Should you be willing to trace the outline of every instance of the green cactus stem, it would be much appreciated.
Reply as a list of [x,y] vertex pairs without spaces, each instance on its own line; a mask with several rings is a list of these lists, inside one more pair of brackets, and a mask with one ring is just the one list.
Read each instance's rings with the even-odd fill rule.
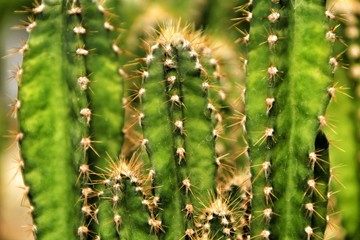
[[[146,73],[141,87],[136,96],[140,99],[142,112],[144,116],[142,123],[144,138],[144,144],[155,171],[155,196],[160,197],[161,209],[159,213],[159,218],[165,227],[157,231],[165,230],[167,239],[174,239],[181,238],[185,233],[185,215],[192,216],[194,209],[202,207],[200,202],[206,202],[207,191],[215,191],[215,137],[209,111],[207,107],[209,102],[207,95],[207,89],[202,86],[204,82],[201,72],[204,70],[198,59],[198,54],[192,43],[192,39],[188,39],[186,31],[182,31],[179,27],[170,25],[161,29],[160,35],[144,59],[147,64]],[[181,215],[182,208],[185,212]],[[177,194],[169,194],[173,191]],[[207,169],[206,173],[202,169]],[[193,227],[190,223],[189,227]]]
[[[107,161],[108,167],[102,171],[102,177],[98,183],[104,186],[101,198],[102,202],[106,201],[112,206],[110,207],[103,208],[109,216],[112,216],[111,222],[107,222],[107,224],[99,225],[102,226],[107,227],[108,231],[112,231],[116,233],[120,239],[156,239],[155,236],[150,233],[150,227],[148,221],[149,211],[157,201],[151,196],[151,182],[144,172],[144,167],[139,159],[139,155],[133,155],[133,157],[129,160],[122,158],[114,160],[111,159]],[[105,221],[106,219],[101,220]]]
[[[242,16],[237,19],[239,24],[245,22],[250,22],[249,43],[246,35],[243,42],[248,45],[249,52],[248,57],[245,104],[247,139],[250,148],[249,155],[252,167],[252,194],[251,237],[267,239],[302,239],[316,237],[322,237],[326,224],[327,188],[329,177],[329,163],[327,157],[319,154],[327,149],[318,149],[315,140],[320,128],[327,124],[322,122],[330,96],[326,89],[333,83],[330,74],[329,60],[331,47],[329,41],[335,40],[335,28],[327,30],[324,1],[298,1],[262,1],[250,2],[241,8]],[[314,210],[307,214],[305,208],[307,203],[314,203]]]
[[[177,192],[179,182],[177,178],[176,169],[176,164],[177,158],[175,158],[173,144],[168,143],[170,138],[174,133],[174,127],[169,118],[164,79],[164,67],[160,62],[164,62],[163,57],[163,49],[156,49],[148,55],[153,56],[154,60],[150,59],[148,66],[149,77],[144,80],[144,86],[139,90],[139,94],[145,90],[147,96],[140,96],[142,99],[142,111],[144,115],[144,119],[142,123],[144,134],[144,142],[146,150],[149,154],[151,161],[154,161],[153,166],[156,176],[155,185],[162,186],[155,192],[155,196],[160,197],[164,211],[159,220],[154,218],[153,223],[153,230],[158,233],[164,231],[162,224],[167,226],[167,232],[172,238],[177,238],[183,236],[184,222],[181,215],[165,210],[170,209],[178,213],[182,211],[182,207],[179,194],[176,194],[171,197],[170,192]],[[162,223],[160,226],[154,223]],[[156,213],[152,214],[156,217]]]
[[[80,1],[43,1],[36,3],[31,11],[34,17],[25,27],[31,34],[29,41],[19,50],[25,53],[19,92],[18,108],[23,107],[19,113],[20,132],[24,136],[21,142],[21,154],[27,167],[24,171],[25,181],[30,186],[25,189],[29,195],[34,218],[33,230],[40,239],[57,239],[56,235],[70,239],[87,237],[96,234],[88,227],[91,222],[98,223],[111,207],[106,207],[107,201],[99,203],[89,200],[98,193],[89,186],[90,176],[100,175],[89,168],[95,163],[100,170],[106,167],[106,161],[100,155],[105,157],[107,153],[113,155],[119,155],[123,138],[121,132],[124,120],[124,111],[122,104],[123,82],[118,73],[117,58],[107,31],[113,30],[110,25],[104,24],[104,14],[99,3]],[[102,236],[117,238],[114,224],[106,224],[112,228],[112,231],[100,226]],[[61,214],[46,215],[39,213],[48,212],[55,206],[59,207]],[[95,21],[95,14],[103,21]],[[48,188],[42,186],[45,182],[49,183]],[[113,214],[111,210],[111,216],[106,219],[113,220]],[[92,161],[87,160],[90,155]]]
[[29,195],[31,206],[27,206],[31,209],[34,219],[33,232],[40,239],[57,239],[61,236],[67,239],[77,239],[77,229],[84,224],[81,219],[80,188],[79,167],[86,162],[85,151],[86,147],[82,139],[87,136],[87,121],[80,113],[83,108],[87,106],[86,95],[77,84],[77,78],[85,73],[83,56],[79,55],[77,50],[83,43],[80,37],[73,32],[72,25],[79,23],[79,19],[68,14],[66,1],[44,1],[31,9],[35,19],[32,24],[27,26],[31,33],[28,41],[24,47],[23,73],[20,81],[19,98],[21,105],[19,112],[19,124],[23,137],[20,143],[21,149],[21,156],[25,162],[24,173],[25,181],[28,186],[24,191]]
[[[90,106],[97,110],[95,115],[92,120],[91,130],[94,134],[94,138],[100,143],[95,146],[98,154],[105,157],[107,152],[111,156],[116,156],[120,154],[121,146],[123,142],[122,130],[124,119],[124,109],[122,104],[123,88],[124,83],[119,75],[116,53],[112,47],[113,41],[109,36],[111,31],[116,31],[115,26],[112,26],[106,19],[110,13],[97,1],[93,3],[89,0],[81,0],[82,10],[82,21],[88,32],[85,38],[85,44],[90,56],[86,60],[86,68],[92,83],[88,84],[92,91],[89,95]],[[104,160],[100,160],[99,162],[95,162],[99,167],[103,167]]]
[[[95,173],[100,169],[104,169],[107,165],[106,156],[118,156],[121,152],[121,147],[123,143],[123,137],[122,130],[124,122],[124,109],[122,102],[124,87],[124,82],[119,74],[116,53],[113,48],[112,32],[118,31],[107,19],[111,14],[104,4],[100,1],[80,0],[82,12],[82,21],[88,32],[85,38],[86,49],[90,55],[86,60],[86,68],[89,79],[91,79],[89,96],[90,108],[94,110],[94,115],[90,127],[90,131],[94,140],[96,152],[92,152],[90,162]],[[110,210],[112,205],[110,201],[99,201],[99,207],[98,218],[99,220],[98,233],[102,238],[109,239],[116,239],[115,224],[108,224],[114,220],[114,214]]]

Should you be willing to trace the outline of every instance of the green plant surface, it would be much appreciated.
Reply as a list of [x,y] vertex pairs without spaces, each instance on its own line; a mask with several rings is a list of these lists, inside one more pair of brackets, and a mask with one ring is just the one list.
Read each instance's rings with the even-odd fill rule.
[[[159,49],[154,51],[153,55],[155,61],[148,65],[149,78],[145,80],[142,89],[145,89],[146,94],[143,98],[142,109],[144,116],[143,124],[144,137],[148,142],[144,144],[147,151],[156,175],[155,186],[162,186],[156,191],[156,196],[160,197],[164,211],[161,215],[161,220],[167,227],[167,232],[172,238],[177,238],[183,235],[182,229],[184,229],[184,222],[181,215],[173,213],[175,212],[180,213],[182,208],[179,194],[171,194],[178,190],[178,183],[176,171],[176,163],[173,146],[168,141],[173,138],[168,138],[173,134],[174,128],[169,119],[168,107],[166,104],[166,93],[164,90],[165,87],[163,82],[164,74],[163,66],[161,66],[163,50]],[[162,231],[155,228],[156,231]],[[158,126],[162,126],[160,129]]]
[[[86,59],[86,69],[91,81],[89,85],[92,92],[88,94],[91,108],[97,109],[90,126],[91,132],[94,133],[94,139],[100,143],[96,145],[96,150],[100,156],[106,156],[106,152],[111,156],[116,156],[120,154],[120,150],[123,142],[122,128],[124,123],[124,108],[122,104],[122,100],[124,90],[123,88],[124,82],[119,74],[116,54],[112,48],[113,40],[110,36],[112,31],[117,31],[113,25],[114,30],[110,27],[104,27],[106,20],[107,16],[107,10],[101,11],[101,7],[106,7],[97,3],[93,3],[89,0],[80,1],[82,8],[82,23],[87,29],[88,33],[85,37],[85,47],[89,51],[89,55]],[[101,169],[103,160],[98,161],[100,162],[95,162]]]
[[[91,153],[90,163],[93,167],[93,172],[99,172],[99,169],[105,169],[109,163],[105,160],[107,156],[117,156],[121,153],[121,149],[123,142],[123,135],[122,130],[124,123],[124,108],[123,104],[124,82],[118,71],[117,56],[112,47],[114,42],[113,37],[117,30],[108,19],[111,14],[104,4],[100,1],[83,0],[79,2],[82,9],[82,24],[86,27],[87,33],[85,37],[85,45],[90,54],[86,59],[86,73],[90,80],[88,97],[90,104],[89,108],[93,110],[93,114],[90,129],[94,149]],[[98,232],[102,238],[109,239],[116,239],[117,237],[114,224],[109,224],[113,221],[115,214],[108,209],[112,209],[112,205],[111,201],[98,201],[99,210],[98,217],[99,221]]]
[[[322,188],[322,184],[329,178],[329,172],[325,170],[327,164],[318,159],[323,157],[318,155],[312,160],[308,158],[310,153],[317,153],[322,149],[317,149],[315,140],[320,128],[319,116],[323,116],[330,97],[327,90],[332,81],[328,64],[331,47],[325,36],[328,27],[325,23],[325,7],[323,1],[284,1],[278,3],[266,2],[253,2],[251,15],[248,9],[243,10],[243,17],[239,21],[250,21],[250,35],[247,72],[245,105],[247,137],[250,149],[249,154],[253,179],[252,184],[253,189],[251,235],[268,239],[270,235],[276,239],[302,239],[307,237],[322,236],[326,226],[325,215],[321,215],[322,220],[321,225],[317,219],[317,214],[306,213],[305,207],[307,203],[316,203],[316,211],[322,214],[326,214],[327,199],[326,194],[327,184]],[[280,13],[280,18],[272,18],[273,12]],[[316,170],[319,166],[323,171]]]
[[[106,153],[114,155],[120,154],[123,136],[121,131],[123,123],[124,110],[122,106],[123,83],[119,75],[116,61],[117,57],[112,49],[112,43],[109,39],[107,31],[104,27],[104,16],[99,10],[99,5],[89,2],[82,5],[78,2],[56,1],[45,1],[37,4],[30,11],[36,15],[36,20],[29,22],[25,29],[32,32],[28,42],[22,50],[26,52],[22,69],[24,71],[19,90],[19,108],[21,103],[22,108],[19,114],[20,129],[25,138],[21,142],[22,156],[27,166],[24,170],[25,182],[31,186],[29,194],[34,209],[35,226],[38,222],[42,226],[32,230],[40,237],[45,234],[44,239],[57,239],[53,236],[64,236],[68,239],[79,237],[84,238],[90,234],[89,225],[91,221],[97,222],[112,209],[110,203],[104,200],[97,209],[97,203],[91,203],[89,199],[95,193],[88,185],[90,170],[90,166],[96,162],[98,168],[102,169],[106,166],[104,158],[99,160],[100,154],[105,157]],[[113,214],[111,210],[111,217],[105,216],[106,220],[100,222],[100,234],[109,238],[111,233],[116,238],[115,227],[107,220],[113,221]],[[46,212],[49,207],[56,205],[61,209],[67,209],[51,228],[51,222],[56,222],[37,212]],[[49,178],[49,182],[56,185],[51,191],[46,191],[42,184],[45,178]],[[38,136],[44,136],[36,147],[31,145]],[[54,226],[65,225],[57,231],[52,231]],[[92,161],[87,164],[87,158],[91,150]],[[39,169],[42,164],[47,166],[40,172],[33,171]],[[103,21],[92,21],[95,14]],[[61,187],[61,178],[66,182],[67,187]],[[104,144],[95,150],[95,142]],[[90,56],[94,51],[99,51],[95,56]],[[94,131],[99,131],[93,140]],[[82,40],[85,33],[90,36]],[[44,62],[44,69],[38,64]],[[93,108],[100,109],[93,114]],[[75,216],[78,222],[70,220]],[[50,160],[54,164],[44,164]],[[87,14],[91,14],[92,18],[87,18]],[[89,95],[90,104],[86,101]],[[54,24],[57,28],[49,28]],[[46,148],[50,151],[40,151]],[[61,232],[67,230],[67,235]],[[78,192],[83,192],[81,197]],[[47,219],[49,224],[44,223]],[[111,230],[106,230],[110,226]],[[84,216],[80,217],[82,212]]]
[[23,135],[20,139],[21,155],[25,163],[24,170],[25,183],[29,185],[25,188],[24,199],[27,193],[32,205],[28,207],[34,218],[34,225],[31,230],[41,239],[56,239],[60,236],[69,239],[75,239],[77,234],[75,230],[81,225],[81,208],[78,202],[79,198],[80,186],[77,182],[79,165],[84,161],[84,154],[80,147],[81,138],[87,133],[87,127],[80,114],[80,109],[87,104],[85,94],[76,87],[76,79],[84,70],[83,58],[75,54],[76,46],[82,42],[75,33],[69,34],[68,24],[78,21],[66,13],[66,5],[59,1],[45,1],[46,7],[42,10],[42,5],[38,5],[34,11],[36,15],[36,27],[31,30],[31,36],[24,50],[23,74],[20,82],[19,99],[21,106],[19,113],[20,130]]
[[[149,220],[149,209],[151,209],[151,204],[148,209],[145,203],[152,203],[151,186],[144,171],[144,167],[141,163],[138,157],[134,155],[129,161],[122,157],[114,160],[111,159],[107,161],[108,167],[101,172],[102,177],[99,183],[105,186],[100,201],[107,201],[110,206],[103,205],[102,211],[107,211],[105,217],[98,221],[111,221],[100,224],[99,231],[99,236],[103,237],[106,234],[115,234],[115,239],[157,239],[156,235],[152,235],[150,231]],[[105,219],[108,215],[112,219]],[[101,226],[107,229],[100,229]]]

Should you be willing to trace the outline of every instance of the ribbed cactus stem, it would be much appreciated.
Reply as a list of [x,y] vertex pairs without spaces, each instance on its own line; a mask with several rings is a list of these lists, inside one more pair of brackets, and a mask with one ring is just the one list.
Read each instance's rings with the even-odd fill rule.
[[76,239],[79,227],[86,223],[87,216],[81,218],[80,185],[86,182],[86,171],[79,177],[79,170],[81,166],[86,166],[86,151],[88,147],[82,143],[82,139],[88,136],[88,121],[80,112],[87,107],[86,94],[77,83],[77,79],[84,74],[84,57],[76,53],[78,48],[83,44],[81,39],[73,30],[71,26],[79,24],[79,19],[68,14],[66,1],[42,1],[41,4],[37,4],[32,11],[35,17],[31,30],[30,37],[27,43],[28,49],[24,56],[22,69],[23,69],[19,91],[19,99],[21,103],[21,110],[19,110],[19,124],[23,137],[21,143],[21,155],[25,163],[24,176],[30,201],[35,224],[32,229],[36,236],[40,239],[56,239],[60,236],[67,239]]
[[[114,222],[112,207],[105,208],[106,200],[99,210],[98,203],[89,198],[102,195],[102,191],[93,189],[89,179],[97,174],[90,167],[96,158],[96,163],[100,169],[105,168],[104,160],[98,161],[100,154],[104,156],[106,152],[112,155],[119,155],[122,142],[123,109],[121,104],[123,88],[118,72],[115,54],[112,49],[112,44],[106,32],[114,29],[104,22],[103,12],[99,3],[80,1],[36,1],[31,11],[35,18],[25,28],[31,34],[29,40],[20,50],[25,56],[19,77],[19,98],[16,113],[19,113],[19,123],[21,131],[21,155],[28,167],[24,171],[25,182],[29,185],[25,191],[29,195],[35,224],[32,229],[40,239],[56,239],[60,236],[67,239],[84,239],[89,236],[96,237],[95,232],[91,230],[90,223],[98,224],[100,218],[108,212],[112,213],[110,219]],[[115,222],[109,231],[104,230],[100,234],[110,239],[110,234],[116,239]],[[97,150],[95,144],[100,144],[99,139],[106,145]],[[97,13],[102,21],[93,20]],[[98,55],[92,59],[94,51],[99,51]],[[62,209],[58,214],[53,209]],[[90,155],[93,162],[87,162]],[[106,104],[109,102],[117,102],[118,104]],[[47,215],[43,212],[53,212]],[[101,84],[94,83],[101,80]],[[92,134],[97,130],[99,134]],[[98,68],[99,64],[105,67]],[[107,102],[104,106],[101,101]],[[91,100],[89,105],[88,96]],[[98,107],[99,111],[93,109]]]
[[[155,178],[154,183],[157,188],[154,195],[160,198],[161,206],[164,210],[159,217],[156,211],[151,217],[149,221],[152,220],[152,230],[159,234],[164,230],[163,223],[168,227],[166,231],[171,237],[176,238],[183,234],[184,222],[181,215],[175,214],[171,211],[180,212],[182,208],[179,194],[171,194],[179,189],[176,170],[177,158],[175,158],[173,142],[169,142],[170,136],[174,135],[175,127],[171,122],[169,117],[165,84],[164,77],[164,67],[163,63],[171,64],[163,58],[164,50],[157,45],[148,54],[149,61],[147,65],[147,71],[149,75],[144,81],[143,85],[139,90],[138,96],[142,104],[142,111],[144,115],[144,119],[142,123],[144,135],[146,140],[145,147],[152,162],[152,167],[155,172]],[[163,222],[159,226],[155,225],[155,220]]]
[[[123,139],[121,130],[124,122],[124,109],[122,103],[123,91],[123,80],[119,74],[116,54],[112,47],[113,41],[109,36],[111,32],[117,30],[110,27],[105,20],[109,13],[105,6],[96,1],[85,0],[81,0],[82,10],[82,21],[88,32],[85,39],[86,49],[89,53],[90,57],[86,59],[86,69],[91,81],[90,88],[93,92],[89,94],[90,106],[97,109],[91,125],[91,131],[94,132],[94,138],[100,143],[95,146],[100,156],[105,157],[107,152],[110,156],[117,156],[120,152]],[[105,161],[99,160],[94,160],[100,168]],[[108,104],[110,103],[118,103],[116,104]]]
[[[338,35],[343,18],[326,8],[324,0],[239,0],[236,9],[235,25],[241,36],[236,42],[241,44],[243,68],[228,75],[232,76],[241,71],[246,75],[246,86],[241,89],[235,88],[229,95],[245,102],[245,114],[233,111],[222,88],[231,89],[239,78],[224,84],[219,58],[215,56],[209,38],[191,28],[169,22],[159,26],[153,36],[143,41],[148,48],[145,56],[123,66],[130,56],[123,46],[131,36],[119,37],[120,28],[132,23],[137,17],[130,14],[145,11],[151,16],[153,10],[143,9],[137,1],[101,0],[35,0],[33,7],[27,10],[32,15],[23,27],[30,35],[30,39],[15,51],[23,55],[23,65],[15,70],[13,74],[19,85],[18,98],[12,105],[12,116],[18,118],[20,129],[15,138],[22,152],[17,168],[23,169],[25,183],[23,203],[35,222],[28,227],[39,240],[76,239],[114,240],[119,239],[265,239],[322,239],[329,221],[328,200],[332,193],[329,186],[336,177],[330,167],[328,139],[324,132],[336,132],[326,112],[328,104],[343,87],[338,87],[334,80],[343,52],[335,52],[344,42]],[[219,9],[219,14],[233,3],[212,0],[204,14],[204,22]],[[359,75],[359,49],[355,49],[356,56],[351,67],[351,74]],[[190,6],[190,1],[177,1],[167,5]],[[133,77],[130,72],[136,64],[142,65]],[[131,119],[124,128],[125,118]],[[228,118],[228,113],[236,115]]]
[[105,224],[101,224],[98,229],[99,233],[108,233],[112,232],[120,238],[129,239],[155,239],[155,235],[150,235],[150,227],[148,221],[148,217],[152,209],[159,206],[157,200],[151,195],[151,179],[147,178],[144,173],[144,167],[138,157],[138,155],[134,155],[131,159],[128,160],[122,157],[114,160],[108,160],[108,167],[101,172],[102,178],[98,181],[99,185],[104,186],[101,201],[106,202],[111,206],[104,207],[100,210],[106,211],[102,216],[112,216],[111,222]]
[[[207,200],[208,192],[215,190],[215,138],[210,116],[210,112],[207,107],[209,102],[207,95],[207,89],[203,87],[202,71],[204,70],[198,59],[198,53],[192,43],[193,39],[189,39],[189,35],[186,30],[181,30],[179,26],[168,25],[161,29],[161,33],[155,44],[151,46],[145,61],[147,63],[146,76],[141,87],[143,94],[139,96],[144,117],[142,124],[144,137],[147,141],[146,149],[155,171],[155,196],[159,196],[162,210],[157,211],[164,226],[161,230],[166,232],[166,239],[180,238],[186,234],[190,234],[191,230],[195,231],[192,216],[197,208],[203,207],[202,204]],[[185,225],[186,217],[189,223]],[[177,194],[169,194],[173,191]],[[207,169],[206,173],[202,169]]]
[[[93,172],[99,172],[99,169],[104,169],[108,164],[105,159],[107,155],[115,157],[120,154],[123,141],[123,137],[122,130],[124,122],[124,108],[122,104],[122,100],[124,91],[124,82],[118,71],[117,56],[113,49],[113,40],[111,36],[116,33],[116,28],[107,20],[111,14],[107,8],[103,1],[80,0],[82,12],[82,24],[86,26],[87,32],[85,39],[86,48],[85,50],[89,52],[89,56],[86,60],[86,72],[91,82],[89,86],[90,91],[88,95],[91,109],[94,109],[94,116],[90,125],[91,137],[94,139],[96,152],[94,150],[90,156],[90,165],[93,166]],[[111,201],[101,201],[97,204],[99,205],[98,216],[99,223],[97,233],[101,238],[110,239],[117,239],[117,234],[115,230],[118,224],[116,211],[111,210],[113,205]],[[101,187],[96,191],[103,191]]]
[[[322,237],[326,224],[327,190],[328,180],[330,176],[328,159],[326,155],[327,143],[326,136],[316,141],[321,125],[319,117],[324,115],[325,110],[330,98],[327,89],[331,84],[330,70],[328,65],[331,45],[326,38],[325,7],[323,1],[306,1],[265,1],[246,4],[241,11],[243,16],[239,18],[241,22],[250,22],[250,31],[246,91],[246,120],[247,139],[250,148],[249,155],[251,163],[253,188],[252,196],[251,236],[266,239],[297,239],[317,237]],[[311,216],[307,215],[304,206],[310,202],[315,208]],[[312,165],[308,155],[313,152],[317,154]],[[320,152],[324,152],[324,156],[320,156]]]

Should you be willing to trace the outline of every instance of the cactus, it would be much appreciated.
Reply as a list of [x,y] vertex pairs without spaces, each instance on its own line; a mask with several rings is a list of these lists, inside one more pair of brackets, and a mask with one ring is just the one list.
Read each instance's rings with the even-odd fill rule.
[[[237,8],[241,15],[235,19],[240,26],[250,24],[249,29],[240,29],[244,35],[241,41],[248,45],[248,55],[245,106],[247,138],[249,146],[249,158],[251,162],[252,188],[250,235],[265,239],[299,239],[322,238],[326,225],[328,183],[330,179],[328,152],[328,142],[321,129],[327,126],[325,111],[331,96],[328,91],[333,83],[329,60],[331,56],[331,46],[337,38],[334,32],[338,25],[333,25],[329,30],[326,23],[329,12],[325,8],[323,1],[251,1]],[[331,25],[334,19],[329,19]]]
[[[113,155],[119,154],[122,141],[121,131],[123,120],[121,101],[122,95],[122,84],[117,72],[116,56],[111,49],[111,43],[108,39],[106,29],[103,30],[103,21],[95,24],[86,18],[90,11],[95,15],[99,11],[99,17],[103,18],[98,5],[91,3],[60,1],[44,1],[36,4],[30,11],[35,15],[26,26],[26,30],[31,33],[30,40],[21,48],[24,58],[19,86],[19,99],[15,107],[16,113],[20,107],[19,116],[21,143],[21,155],[25,164],[24,170],[25,182],[31,186],[24,189],[31,199],[30,209],[35,220],[33,231],[38,233],[38,238],[55,239],[60,236],[70,239],[89,234],[88,222],[97,219],[97,203],[91,203],[89,199],[96,192],[89,187],[89,173],[95,171],[90,166],[95,163],[100,167],[104,167],[103,160],[99,161],[98,157],[106,152]],[[43,213],[51,210],[54,206],[58,207],[59,214],[55,213],[47,217]],[[92,74],[98,64],[105,65],[102,69]],[[96,150],[94,145],[101,141],[104,145]],[[83,38],[85,34],[94,34],[92,38]],[[99,50],[96,57],[92,55],[95,48]],[[92,107],[101,109],[93,114]],[[105,214],[106,210],[100,211],[99,218]],[[37,171],[41,165],[45,166],[41,172]],[[38,136],[42,140],[34,145]],[[42,186],[45,181],[49,183],[48,187]],[[116,142],[107,142],[110,137]],[[82,8],[82,4],[88,7]]]
[[[76,87],[76,78],[85,72],[82,56],[76,55],[77,45],[82,43],[76,34],[72,33],[71,24],[66,24],[68,29],[62,27],[64,21],[77,21],[76,17],[67,17],[65,5],[57,3],[48,2],[45,9],[43,4],[36,5],[32,11],[39,16],[27,26],[31,32],[31,39],[23,46],[24,60],[22,68],[23,73],[20,81],[18,108],[21,102],[21,111],[19,111],[19,117],[21,136],[26,136],[21,139],[21,155],[25,164],[24,171],[25,181],[30,187],[26,187],[25,193],[33,197],[29,209],[36,220],[36,225],[32,226],[34,232],[38,232],[38,238],[55,238],[60,235],[70,239],[76,236],[74,229],[81,225],[81,210],[80,205],[76,204],[79,197],[80,187],[76,182],[77,176],[77,169],[86,161],[85,154],[79,149],[82,137],[87,135],[86,123],[81,123],[80,108],[87,106],[86,97],[79,87]],[[67,45],[63,47],[61,43],[63,38],[67,39]],[[49,211],[54,213],[50,216],[41,213]],[[54,225],[58,231],[46,231],[46,229],[54,229]],[[71,221],[75,215],[79,221]],[[44,166],[42,171],[37,171],[42,165]],[[43,37],[43,32],[47,33],[47,37]],[[49,187],[43,187],[47,181]],[[73,35],[67,35],[68,31]],[[59,64],[64,62],[68,64]],[[42,139],[37,142],[38,138]]]
[[[178,214],[187,206],[191,208],[200,208],[199,201],[203,201],[206,191],[215,190],[215,145],[209,110],[206,109],[209,102],[207,95],[207,89],[203,87],[205,81],[200,78],[202,68],[195,49],[186,38],[178,33],[179,29],[166,28],[161,34],[162,38],[157,44],[152,46],[146,58],[148,67],[147,74],[144,78],[141,90],[146,91],[141,103],[144,116],[143,129],[144,136],[147,142],[145,146],[156,174],[155,185],[163,186],[156,193],[163,201],[164,212],[160,214],[167,226],[169,239],[181,238],[184,229],[183,214]],[[170,192],[176,192],[180,185],[183,193],[174,195]],[[165,143],[172,139],[173,144]],[[167,84],[161,82],[164,77]],[[161,130],[158,126],[164,126]],[[201,169],[207,169],[206,173]],[[192,214],[190,209],[188,214]]]
[[[16,136],[23,160],[24,198],[29,197],[29,205],[25,200],[21,203],[28,208],[34,222],[29,228],[37,239],[249,239],[322,239],[329,220],[328,199],[331,194],[330,184],[334,176],[330,167],[329,142],[324,131],[333,129],[326,113],[327,104],[335,97],[336,84],[334,78],[339,62],[338,45],[345,45],[339,35],[338,16],[320,0],[264,1],[237,1],[241,4],[235,8],[236,17],[227,16],[233,1],[223,5],[220,1],[210,1],[207,9],[196,16],[197,22],[222,33],[221,25],[232,18],[237,31],[232,30],[231,36],[239,33],[237,53],[244,65],[229,74],[230,78],[228,82],[220,67],[221,62],[209,37],[189,26],[169,21],[159,26],[150,37],[144,37],[146,55],[125,64],[132,55],[125,49],[127,34],[120,28],[127,8],[132,13],[125,25],[128,29],[142,11],[128,3],[117,0],[100,1],[80,0],[45,0],[35,2],[32,8],[25,10],[32,15],[24,27],[30,34],[28,41],[17,51],[23,55],[23,64],[16,72],[19,84],[18,98],[13,105],[12,113],[18,117],[20,131]],[[245,113],[237,112],[238,101],[234,105],[226,96],[226,92],[245,101]],[[233,86],[246,74],[246,87],[239,89]],[[218,15],[225,19],[219,24],[208,17]],[[130,48],[138,54],[138,45]],[[186,1],[184,5],[199,4]],[[234,126],[240,126],[240,131],[234,130]]]

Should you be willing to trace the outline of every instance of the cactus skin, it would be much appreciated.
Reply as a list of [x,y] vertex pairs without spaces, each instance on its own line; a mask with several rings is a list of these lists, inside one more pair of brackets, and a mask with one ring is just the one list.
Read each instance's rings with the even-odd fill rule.
[[[111,217],[110,222],[100,225],[101,226],[106,227],[107,233],[112,233],[116,235],[116,239],[155,239],[155,235],[151,235],[148,220],[149,212],[143,205],[143,201],[151,201],[151,196],[150,192],[151,186],[146,179],[144,172],[144,168],[138,158],[134,156],[129,160],[122,158],[108,161],[108,167],[102,173],[103,177],[100,183],[107,186],[103,189],[104,193],[101,199],[102,202],[107,201],[105,202],[112,206],[103,205],[103,209],[107,212],[108,217]],[[104,230],[98,228],[101,234]],[[119,200],[114,201],[115,197]],[[133,229],[142,229],[137,231]],[[105,217],[102,221],[106,221]]]
[[[89,94],[89,100],[92,107],[96,109],[97,116],[94,116],[91,126],[91,131],[94,132],[94,137],[100,143],[96,145],[96,149],[100,156],[106,156],[106,152],[111,156],[116,156],[120,154],[120,150],[123,142],[122,129],[124,121],[124,111],[122,103],[123,92],[123,81],[118,72],[118,67],[116,55],[112,48],[113,41],[109,36],[109,30],[104,27],[105,18],[109,16],[99,10],[99,3],[88,0],[81,0],[80,2],[83,6],[83,23],[89,32],[85,39],[85,43],[88,50],[93,51],[94,56],[89,56],[86,60],[86,67],[92,81],[90,85],[94,92],[93,94]],[[95,162],[100,167],[104,166],[99,162]]]
[[[83,153],[80,149],[80,141],[86,133],[87,128],[79,113],[81,108],[86,104],[86,96],[75,86],[77,77],[81,74],[84,69],[83,59],[75,54],[77,45],[81,43],[80,39],[73,33],[68,34],[68,30],[62,22],[73,21],[66,13],[65,1],[44,1],[45,6],[44,10],[36,15],[36,27],[32,29],[31,36],[28,42],[29,49],[25,54],[22,68],[23,73],[19,90],[19,98],[22,104],[19,114],[20,129],[24,136],[20,143],[21,149],[21,156],[25,162],[24,173],[25,181],[29,186],[29,198],[34,209],[32,213],[34,220],[33,230],[39,239],[59,239],[59,237],[69,239],[77,239],[76,230],[81,224],[81,213],[80,204],[78,204],[80,188],[77,182],[79,165],[84,161]],[[67,44],[63,45],[64,38]]]
[[[174,155],[174,147],[170,144],[165,144],[173,134],[174,129],[169,118],[168,107],[166,103],[166,97],[165,86],[161,86],[164,75],[164,71],[163,66],[158,62],[163,62],[163,49],[156,49],[153,54],[155,61],[148,66],[149,78],[145,80],[144,87],[147,91],[142,106],[144,116],[143,126],[144,136],[149,142],[146,147],[149,154],[149,158],[154,161],[153,166],[157,178],[154,184],[162,187],[156,194],[163,200],[165,210],[161,217],[163,222],[168,228],[169,235],[176,239],[183,235],[184,223],[182,216],[166,210],[171,208],[175,212],[180,213],[182,208],[179,194],[175,194],[171,199],[169,193],[178,191],[178,182],[176,171],[176,159]],[[157,126],[164,126],[162,129]],[[161,148],[157,146],[162,146]]]
[[[315,213],[310,216],[306,217],[305,204],[309,202],[316,204],[315,210],[321,214],[326,214],[327,198],[327,183],[330,175],[325,163],[318,161],[314,164],[313,170],[309,161],[309,153],[314,152],[318,153],[322,149],[316,149],[315,140],[320,127],[318,117],[323,116],[330,98],[326,90],[331,84],[330,72],[328,64],[330,53],[330,45],[326,39],[325,9],[323,1],[301,1],[283,1],[277,4],[269,1],[257,1],[252,4],[252,15],[250,20],[250,36],[246,87],[245,110],[247,119],[246,128],[248,133],[247,138],[250,149],[249,155],[252,166],[253,189],[251,235],[266,239],[270,238],[279,239],[302,239],[317,236],[322,237],[326,226],[325,215],[320,216],[324,219],[320,224]],[[273,23],[267,18],[272,11],[280,12],[280,18]],[[307,182],[312,179],[316,180],[316,190],[309,187]],[[272,187],[273,193],[264,193],[265,187]],[[276,102],[266,103],[266,98],[274,98]],[[265,214],[264,209],[272,209],[270,216]],[[277,35],[275,42],[270,39],[271,35]],[[249,16],[247,12],[243,10],[245,17]],[[319,164],[324,171],[317,169]],[[320,184],[326,184],[323,188]]]

